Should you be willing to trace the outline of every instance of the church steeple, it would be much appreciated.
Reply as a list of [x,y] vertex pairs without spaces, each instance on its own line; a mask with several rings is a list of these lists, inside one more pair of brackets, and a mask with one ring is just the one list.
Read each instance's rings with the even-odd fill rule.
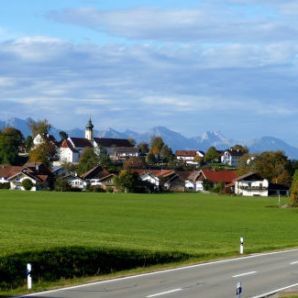
[[90,116],[90,118],[86,126],[85,133],[85,138],[89,140],[90,141],[94,140],[93,139],[93,129],[94,127]]

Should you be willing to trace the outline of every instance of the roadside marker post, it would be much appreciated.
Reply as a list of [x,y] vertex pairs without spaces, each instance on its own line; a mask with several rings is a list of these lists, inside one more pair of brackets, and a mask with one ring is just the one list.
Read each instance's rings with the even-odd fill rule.
[[242,237],[240,237],[240,254],[242,255],[244,252],[244,238]]
[[27,265],[27,287],[29,290],[32,289],[32,275],[31,277],[32,270],[32,266],[29,262]]
[[236,288],[236,297],[239,298],[241,297],[242,291],[242,287],[240,282],[238,282]]

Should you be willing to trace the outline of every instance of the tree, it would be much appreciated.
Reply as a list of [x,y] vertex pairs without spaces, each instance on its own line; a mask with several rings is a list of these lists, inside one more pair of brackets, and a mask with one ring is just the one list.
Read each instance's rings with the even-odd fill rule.
[[156,161],[155,155],[154,154],[149,152],[146,157],[146,162],[149,164],[154,164]]
[[58,177],[55,182],[55,191],[58,191],[63,192],[70,191],[71,189],[71,185],[68,183],[69,182],[61,177]]
[[32,181],[29,179],[24,179],[22,182],[22,187],[26,190],[28,191],[32,189],[33,185]]
[[86,147],[83,151],[79,161],[78,168],[78,173],[81,174],[82,174],[88,171],[94,167],[99,164],[99,158],[95,153],[93,149],[94,148]]
[[194,162],[196,162],[201,165],[203,163],[204,159],[204,158],[197,154],[194,158]]
[[134,146],[136,145],[136,142],[133,138],[129,137],[128,140],[131,145]]
[[43,136],[44,136],[48,135],[51,128],[51,124],[49,124],[48,120],[44,119],[44,120],[35,121],[31,119],[28,122],[28,126],[29,126],[32,132],[32,136],[33,138],[37,136],[39,134]]
[[247,146],[243,146],[239,144],[237,144],[233,146],[229,149],[232,151],[240,152],[244,154],[246,154],[250,151],[249,150]]
[[137,148],[140,153],[140,154],[145,155],[149,152],[149,147],[147,143],[141,143],[137,145]]
[[26,148],[26,152],[29,152],[31,149],[33,145],[33,140],[32,136],[27,136],[27,137],[24,142],[25,148]]
[[238,164],[237,172],[239,176],[241,176],[250,172],[257,172],[255,164],[256,155],[247,153],[240,157]]
[[205,162],[218,162],[220,155],[216,148],[213,146],[211,146],[207,151],[204,158]]
[[132,173],[126,170],[122,170],[119,175],[120,176],[115,177],[113,182],[119,190],[126,192],[135,192],[140,184],[140,179],[137,173]]
[[239,161],[238,175],[239,174],[241,175],[250,172],[256,172],[265,178],[269,180],[269,182],[277,184],[281,184],[289,186],[291,179],[289,172],[290,167],[290,163],[284,153],[280,151],[267,151],[260,154],[254,155],[247,154],[242,157]]
[[159,136],[155,136],[153,137],[152,137],[150,145],[150,153],[155,155],[158,159],[161,150],[164,145],[164,143],[163,139]]
[[137,157],[131,157],[126,160],[125,160],[123,165],[123,169],[128,170],[134,168],[141,168],[141,169],[145,167],[145,164],[143,158]]
[[0,163],[13,164],[13,165],[17,164],[18,160],[18,155],[20,146],[23,144],[24,140],[22,133],[18,130],[14,128],[4,128],[0,133]]
[[172,151],[170,147],[164,143],[163,139],[159,136],[155,136],[151,139],[149,155],[148,153],[147,158],[147,162],[150,163],[159,162],[163,162],[167,163],[173,160],[173,155]]
[[164,144],[160,151],[160,158],[162,162],[167,163],[173,160],[174,156],[172,151],[171,148],[170,148],[165,144]]
[[101,166],[107,168],[111,167],[112,163],[109,155],[107,151],[104,147],[100,146],[99,150],[98,161]]
[[61,141],[66,140],[68,138],[68,134],[64,131],[60,131],[59,134]]
[[298,181],[296,180],[294,180],[291,187],[290,200],[290,205],[296,207],[298,206]]
[[45,142],[39,145],[29,152],[29,161],[34,162],[40,162],[44,164],[45,166],[49,167],[52,160],[56,153],[56,150],[55,145],[50,142],[46,140],[45,141]]
[[289,167],[289,162],[287,158],[282,151],[269,151],[268,152],[264,152],[257,156],[255,160],[255,166],[256,170],[259,174],[273,183],[289,185],[290,181],[290,177],[288,169]]

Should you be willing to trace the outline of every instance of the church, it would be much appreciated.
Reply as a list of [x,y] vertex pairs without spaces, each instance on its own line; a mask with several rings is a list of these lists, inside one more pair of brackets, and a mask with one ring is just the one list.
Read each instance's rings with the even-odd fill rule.
[[94,132],[93,130],[94,126],[90,118],[85,128],[85,138],[69,137],[61,143],[59,150],[59,163],[78,163],[80,159],[82,153],[85,148],[93,148],[95,153],[99,155],[101,150],[105,150],[110,157],[114,161],[122,161],[130,157],[139,156],[139,152],[134,146],[128,139],[102,138],[94,137]]

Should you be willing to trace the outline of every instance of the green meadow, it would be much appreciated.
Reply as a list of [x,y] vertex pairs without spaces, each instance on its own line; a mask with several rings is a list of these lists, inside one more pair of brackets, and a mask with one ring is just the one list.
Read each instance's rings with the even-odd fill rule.
[[298,246],[297,228],[298,220],[298,209],[277,208],[278,198],[248,198],[190,193],[148,195],[144,194],[77,193],[0,191],[0,255],[5,255],[20,252],[76,245],[91,247],[101,247],[171,251],[178,251],[196,255],[201,254],[212,254],[223,255],[237,253],[239,246],[239,237],[244,236],[246,252],[253,252],[264,250],[294,246]]
[[[278,198],[248,198],[209,194],[189,193],[161,194],[123,194],[101,193],[72,193],[0,191],[0,276],[2,263],[16,255],[24,257],[35,252],[40,255],[51,250],[59,250],[59,257],[63,260],[63,251],[77,247],[92,251],[96,250],[105,251],[137,252],[175,254],[179,254],[193,258],[197,261],[235,255],[239,254],[239,238],[243,235],[245,242],[245,253],[250,253],[298,246],[297,228],[298,220],[298,209],[290,208],[279,208]],[[281,205],[286,204],[287,198],[281,200]]]

